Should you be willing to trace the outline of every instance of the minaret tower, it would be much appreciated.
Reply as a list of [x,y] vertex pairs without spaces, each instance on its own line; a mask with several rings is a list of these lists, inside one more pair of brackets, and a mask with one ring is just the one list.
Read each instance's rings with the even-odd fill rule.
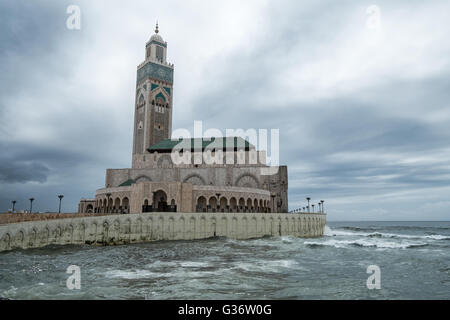
[[157,22],[155,32],[146,44],[145,53],[145,61],[137,67],[137,76],[135,106],[134,134],[133,139],[133,167],[136,160],[146,154],[149,147],[165,139],[169,139],[171,135],[172,125],[172,111],[173,83],[174,65],[167,62],[167,44],[160,35]]

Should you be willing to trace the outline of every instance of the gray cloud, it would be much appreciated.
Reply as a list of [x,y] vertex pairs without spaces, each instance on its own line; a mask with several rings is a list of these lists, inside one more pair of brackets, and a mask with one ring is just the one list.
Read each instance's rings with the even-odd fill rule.
[[[49,1],[2,3],[0,9],[0,71],[0,147],[7,151],[0,156],[0,179],[3,191],[0,196],[0,210],[7,209],[12,198],[22,199],[24,206],[29,195],[35,195],[38,210],[50,210],[55,204],[55,194],[64,191],[67,210],[73,212],[80,197],[90,197],[104,182],[104,169],[112,167],[129,167],[131,158],[132,129],[135,68],[141,61],[145,42],[152,32],[153,21],[149,21],[148,12],[161,22],[161,33],[169,45],[169,60],[175,63],[174,128],[191,128],[194,120],[204,120],[204,128],[249,128],[280,129],[280,161],[289,166],[290,208],[301,207],[307,194],[317,200],[325,198],[330,219],[449,219],[446,200],[450,188],[449,105],[450,65],[448,59],[450,49],[444,30],[448,30],[450,24],[443,13],[450,9],[448,4],[437,1],[378,2],[382,13],[383,36],[379,45],[366,45],[366,4],[349,1],[287,1],[246,3],[237,13],[233,4],[187,4],[175,1],[164,3],[141,2],[125,8],[117,1],[79,2],[82,9],[82,31],[72,33],[65,28],[65,9],[69,2]],[[181,8],[177,14],[167,9],[175,5]]]
[[0,181],[2,182],[13,183],[17,182],[21,183],[30,181],[41,182],[41,183],[46,181],[49,170],[46,166],[40,163],[36,162],[13,161],[11,162],[3,161],[3,158],[0,163]]

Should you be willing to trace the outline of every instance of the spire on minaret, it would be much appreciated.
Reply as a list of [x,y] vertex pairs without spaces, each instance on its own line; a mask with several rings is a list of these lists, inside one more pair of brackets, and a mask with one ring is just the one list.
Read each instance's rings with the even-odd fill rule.
[[155,33],[157,34],[159,32],[158,27],[158,20],[156,23]]

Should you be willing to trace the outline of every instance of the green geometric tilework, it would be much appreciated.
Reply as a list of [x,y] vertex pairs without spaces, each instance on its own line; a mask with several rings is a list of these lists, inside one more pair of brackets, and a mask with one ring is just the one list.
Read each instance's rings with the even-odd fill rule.
[[168,67],[151,62],[148,62],[137,71],[137,84],[138,84],[143,80],[150,77],[159,80],[167,82],[171,84],[173,83],[173,69],[172,69]]

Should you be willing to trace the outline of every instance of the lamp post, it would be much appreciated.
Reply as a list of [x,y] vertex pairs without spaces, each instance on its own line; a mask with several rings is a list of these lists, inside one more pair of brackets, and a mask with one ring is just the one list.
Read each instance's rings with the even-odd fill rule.
[[61,203],[64,196],[65,195],[58,195],[59,201],[59,208],[58,213],[61,213]]
[[319,201],[318,206],[319,210],[318,208],[319,211],[317,212],[321,213],[321,204]]
[[14,199],[12,202],[13,205],[12,210],[13,214],[15,210],[15,206],[16,202]]
[[29,200],[30,202],[30,213],[32,213],[32,204],[35,199],[34,198],[30,198]]
[[314,206],[316,205],[312,204],[312,213],[314,213]]
[[310,201],[311,199],[312,198],[308,197],[306,199],[308,202],[308,207],[307,205],[308,211],[309,212],[310,205]]
[[322,213],[324,213],[324,200],[320,200],[320,201],[322,205]]

